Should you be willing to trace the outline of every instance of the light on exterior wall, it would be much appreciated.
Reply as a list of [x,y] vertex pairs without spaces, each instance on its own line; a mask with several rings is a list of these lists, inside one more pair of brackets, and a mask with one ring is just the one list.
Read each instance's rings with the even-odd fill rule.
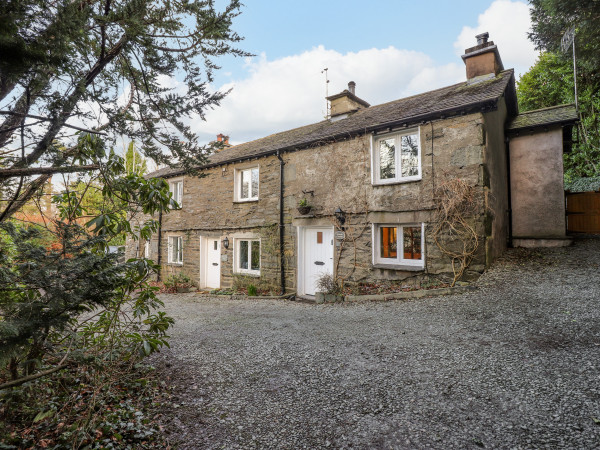
[[229,247],[229,241],[228,237],[225,237],[222,242],[223,243],[223,247],[226,249],[230,248]]

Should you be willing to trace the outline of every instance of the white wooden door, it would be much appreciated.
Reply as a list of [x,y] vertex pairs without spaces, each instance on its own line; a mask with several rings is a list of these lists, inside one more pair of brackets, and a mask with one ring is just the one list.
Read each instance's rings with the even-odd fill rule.
[[326,228],[308,227],[303,229],[302,243],[299,256],[301,260],[302,269],[300,275],[299,285],[302,286],[302,293],[308,295],[314,295],[317,289],[317,280],[322,274],[326,273],[333,274],[333,228]]
[[206,264],[206,287],[211,288],[220,288],[221,261],[220,254],[220,239],[216,238],[207,238],[206,241],[207,245]]

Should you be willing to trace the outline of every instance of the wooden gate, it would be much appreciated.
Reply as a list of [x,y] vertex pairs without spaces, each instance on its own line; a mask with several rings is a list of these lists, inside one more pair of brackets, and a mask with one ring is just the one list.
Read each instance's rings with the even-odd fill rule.
[[566,193],[567,225],[567,231],[571,232],[588,233],[593,234],[600,233],[600,192],[585,192],[583,193]]

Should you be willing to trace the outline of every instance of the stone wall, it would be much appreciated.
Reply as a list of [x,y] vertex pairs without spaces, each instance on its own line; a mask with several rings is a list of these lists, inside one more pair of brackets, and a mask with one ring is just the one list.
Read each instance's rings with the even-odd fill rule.
[[[501,229],[504,225],[494,223],[504,214],[485,215],[490,205],[488,191],[493,190],[500,209],[504,200],[500,180],[502,173],[493,167],[503,161],[496,154],[502,146],[502,133],[490,133],[490,127],[503,126],[500,111],[498,118],[473,114],[422,124],[419,128],[421,148],[422,180],[375,187],[371,182],[371,134],[283,154],[285,187],[284,194],[285,267],[286,289],[295,292],[297,280],[297,233],[300,226],[320,226],[339,227],[333,214],[338,207],[346,213],[345,238],[337,243],[335,256],[337,273],[351,283],[381,280],[404,280],[413,284],[439,275],[450,276],[452,272],[451,259],[441,253],[433,240],[432,233],[436,204],[434,192],[446,179],[459,178],[472,186],[475,193],[476,208],[469,222],[481,237],[481,242],[467,276],[473,278],[484,269],[486,261],[486,237],[502,242]],[[200,236],[234,239],[238,235],[249,235],[262,239],[260,283],[279,286],[280,280],[278,239],[280,164],[275,155],[243,162],[206,169],[203,177],[184,176],[183,209],[163,215],[161,248],[162,278],[181,270],[196,281],[200,280]],[[425,269],[417,272],[374,268],[372,262],[372,223],[425,223]],[[234,202],[235,171],[259,166],[260,192],[258,201]],[[167,235],[184,235],[184,265],[167,264]],[[232,245],[228,250],[221,248],[221,287],[229,287],[234,282]],[[298,202],[305,197],[313,207],[310,216],[302,216],[297,210]],[[486,216],[491,220],[496,234],[486,231]],[[135,246],[128,242],[128,254],[134,254]],[[490,172],[496,184],[490,185]],[[453,239],[449,234],[440,239]],[[267,234],[272,242],[267,246]]]
[[508,233],[508,192],[507,155],[504,131],[504,124],[506,120],[507,112],[504,98],[499,100],[498,110],[485,115],[486,144],[484,154],[484,181],[485,209],[486,262],[487,266],[506,249]]

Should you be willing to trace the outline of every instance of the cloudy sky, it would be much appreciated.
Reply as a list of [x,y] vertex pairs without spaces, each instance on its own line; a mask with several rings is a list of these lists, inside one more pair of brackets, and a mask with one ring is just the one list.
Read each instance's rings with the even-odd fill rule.
[[217,62],[222,66],[211,88],[232,91],[220,107],[206,113],[206,121],[193,120],[193,128],[203,143],[214,139],[217,133],[228,134],[233,145],[322,120],[326,112],[324,68],[328,68],[329,95],[342,91],[350,80],[357,82],[356,94],[373,105],[382,103],[465,80],[464,65],[460,56],[465,49],[476,44],[474,36],[487,30],[498,47],[505,68],[514,68],[517,77],[534,64],[537,53],[526,35],[530,28],[529,7],[524,0],[429,0],[422,2],[400,0],[390,1],[318,0],[288,1],[246,0],[242,14],[234,21],[234,29],[245,38],[239,47],[257,56],[245,59],[228,57]]

